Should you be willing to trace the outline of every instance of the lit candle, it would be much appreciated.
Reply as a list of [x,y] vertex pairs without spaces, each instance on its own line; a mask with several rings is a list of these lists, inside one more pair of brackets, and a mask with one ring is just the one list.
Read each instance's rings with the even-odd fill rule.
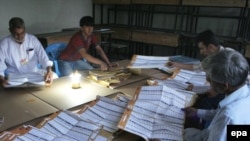
[[73,89],[77,89],[81,87],[80,85],[81,73],[80,75],[77,71],[75,72],[74,73],[70,75],[72,82],[72,87]]

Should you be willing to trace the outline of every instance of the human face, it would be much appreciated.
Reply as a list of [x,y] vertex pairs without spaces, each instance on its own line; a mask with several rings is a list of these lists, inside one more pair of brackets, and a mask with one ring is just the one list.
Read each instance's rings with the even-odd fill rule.
[[227,88],[227,84],[217,83],[219,82],[211,81],[212,80],[208,77],[210,76],[206,76],[206,80],[210,83],[211,87],[215,92],[219,94],[220,93],[224,94],[226,92]]
[[198,45],[198,49],[199,47],[200,53],[201,55],[205,55],[205,56],[209,55],[209,51],[208,47],[203,44],[203,42],[199,42]]
[[12,31],[11,32],[11,33],[14,38],[16,42],[20,44],[23,43],[25,35],[25,28],[23,27],[19,28],[17,28]]
[[81,30],[84,35],[84,36],[88,37],[89,36],[93,33],[93,26],[84,26],[80,28],[82,29]]

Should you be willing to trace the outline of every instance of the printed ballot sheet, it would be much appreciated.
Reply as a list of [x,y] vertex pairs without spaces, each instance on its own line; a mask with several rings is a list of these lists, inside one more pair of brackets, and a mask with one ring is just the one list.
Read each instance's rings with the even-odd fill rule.
[[127,106],[129,100],[128,97],[122,95],[118,95],[116,99],[112,99],[105,97],[98,97],[98,101],[92,106],[87,106],[81,114],[80,112],[80,117],[86,120],[92,121],[92,122],[100,124],[103,126],[103,129],[112,133],[118,130],[118,128],[117,126],[119,122],[121,117]]
[[211,90],[211,87],[209,83],[206,79],[206,73],[203,71],[198,72],[194,71],[185,70],[181,69],[175,76],[173,79],[173,80],[182,82],[183,83],[187,83],[192,84],[192,91],[198,93],[203,93],[209,90],[210,88]]
[[183,140],[184,118],[184,113],[181,108],[185,107],[189,104],[191,100],[189,96],[183,91],[177,91],[169,87],[165,86],[145,86],[137,88],[137,91],[132,99],[129,103],[127,108],[122,117],[119,123],[118,127],[129,132],[133,133],[142,137],[146,140],[154,139],[158,139],[163,141],[166,140],[174,140],[179,141]]
[[53,114],[49,117],[44,119],[41,123],[36,126],[38,127],[34,127],[30,125],[24,125],[21,127],[17,128],[12,131],[6,131],[0,134],[0,140],[13,141],[36,141],[40,140],[47,141],[98,141],[108,141],[108,139],[100,134],[101,131],[103,127],[102,125],[94,123],[90,121],[80,118],[78,114],[70,112],[71,111],[60,111],[58,112]]

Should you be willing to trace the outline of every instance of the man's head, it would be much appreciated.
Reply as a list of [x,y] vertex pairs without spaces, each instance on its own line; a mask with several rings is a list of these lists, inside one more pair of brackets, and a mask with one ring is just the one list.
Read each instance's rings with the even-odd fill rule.
[[220,45],[218,40],[215,34],[210,30],[206,30],[202,32],[197,35],[196,39],[198,47],[200,50],[200,54],[207,56],[210,55],[219,51],[219,47]]
[[244,57],[244,56],[239,53],[239,52],[232,50],[225,49],[225,50],[219,52],[215,54],[212,58],[209,63],[209,68],[207,72],[207,77],[213,89],[218,93],[224,93],[229,94],[244,84],[245,84],[248,75],[249,67],[248,63]]
[[81,18],[80,21],[80,27],[82,32],[85,36],[89,36],[93,33],[94,19],[90,16],[85,16]]
[[14,38],[16,42],[21,44],[24,40],[25,34],[25,25],[23,19],[22,19],[18,17],[14,17],[10,19],[9,22],[9,30],[11,34]]

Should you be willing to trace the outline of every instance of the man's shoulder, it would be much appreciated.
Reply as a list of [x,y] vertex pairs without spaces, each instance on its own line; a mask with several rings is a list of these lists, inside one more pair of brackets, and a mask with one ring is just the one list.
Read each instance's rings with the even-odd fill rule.
[[36,38],[36,39],[38,38],[34,35],[30,33],[25,33],[25,36],[29,38]]
[[1,49],[7,49],[8,48],[8,44],[11,44],[9,43],[14,42],[11,35],[7,35],[9,36],[5,36],[4,38],[0,39],[0,45]]
[[6,36],[1,39],[0,38],[0,43],[5,42],[11,39],[11,35],[7,35],[9,36]]
[[228,47],[220,46],[220,47],[219,51],[226,50],[236,51],[231,47]]

